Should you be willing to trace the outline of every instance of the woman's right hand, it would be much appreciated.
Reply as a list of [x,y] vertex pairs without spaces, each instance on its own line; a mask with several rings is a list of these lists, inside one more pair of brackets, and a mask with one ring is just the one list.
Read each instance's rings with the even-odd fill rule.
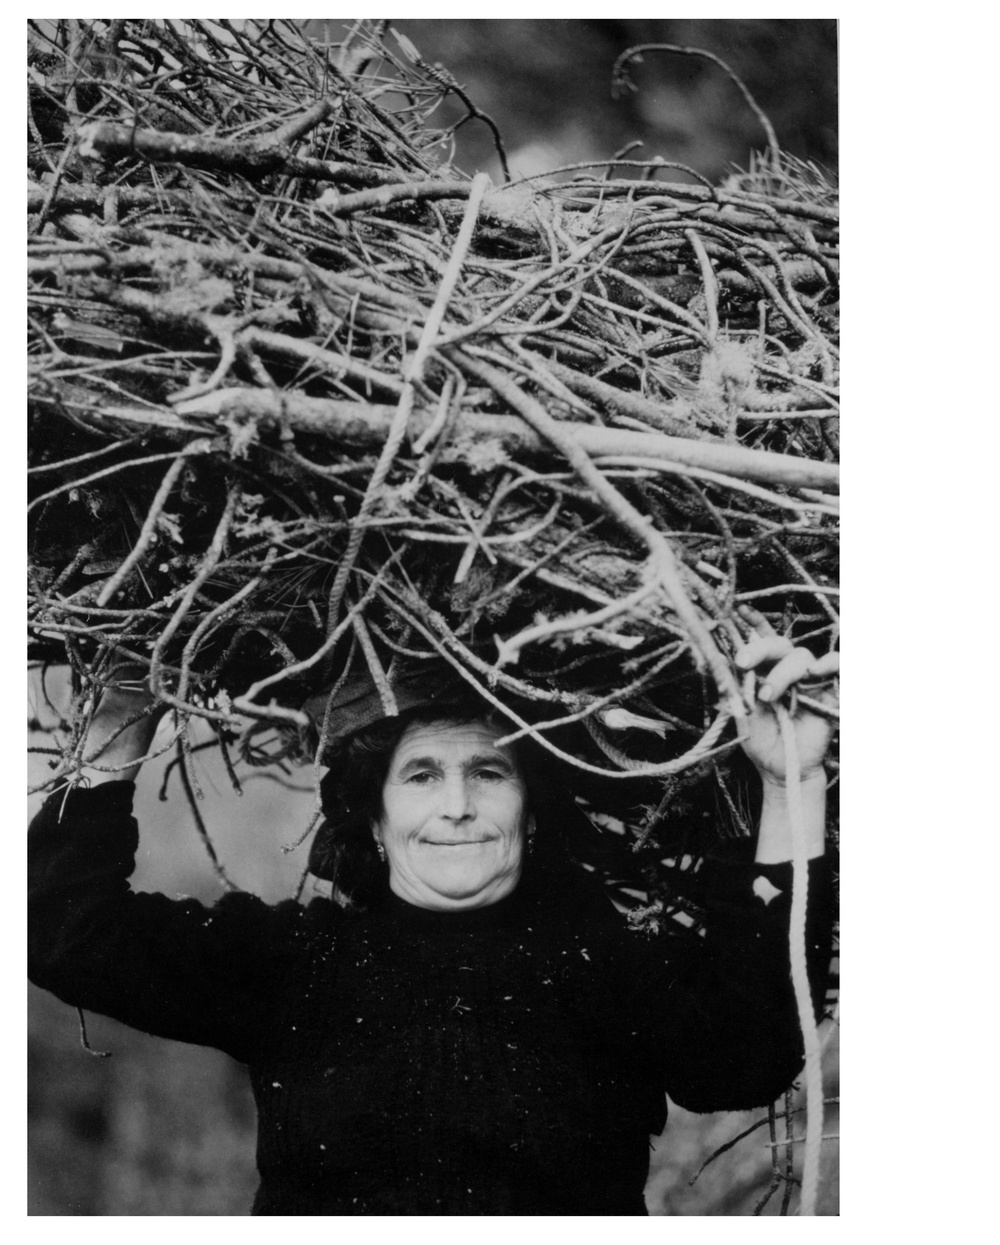
[[159,721],[168,706],[157,703],[146,683],[146,669],[140,666],[122,666],[115,671],[101,694],[89,726],[83,750],[84,759],[93,764],[84,766],[83,772],[92,784],[114,781],[134,781],[143,760],[149,751]]

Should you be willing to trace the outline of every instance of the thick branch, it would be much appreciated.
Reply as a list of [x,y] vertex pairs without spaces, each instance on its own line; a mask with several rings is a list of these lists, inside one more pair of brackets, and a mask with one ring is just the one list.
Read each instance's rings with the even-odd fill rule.
[[[654,433],[645,433],[599,427],[570,421],[558,421],[560,430],[591,457],[618,455],[664,459],[778,487],[838,490],[839,466],[713,441],[696,441]],[[300,395],[245,388],[228,388],[178,405],[176,409],[181,416],[236,416],[270,424],[286,419],[291,427],[325,435],[338,442],[361,448],[379,444],[386,435],[396,407],[304,397]],[[513,455],[545,455],[545,441],[518,417],[465,412],[460,423],[460,439],[494,439]],[[433,422],[433,410],[414,411],[409,430],[414,440]],[[461,455],[460,444],[451,451],[452,456]]]
[[113,123],[97,122],[81,127],[79,133],[79,153],[86,157],[114,160],[131,156],[139,156],[153,163],[179,163],[192,167],[230,172],[252,177],[279,171],[291,175],[332,181],[345,180],[376,186],[399,182],[399,175],[396,171],[296,156],[285,147],[242,143],[202,135],[138,129]]

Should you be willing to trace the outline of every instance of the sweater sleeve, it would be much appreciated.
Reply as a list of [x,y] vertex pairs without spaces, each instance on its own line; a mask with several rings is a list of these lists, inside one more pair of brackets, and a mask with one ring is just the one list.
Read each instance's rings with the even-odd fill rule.
[[50,796],[29,828],[29,978],[67,1003],[109,1016],[154,1035],[221,1048],[244,1062],[253,1051],[268,1021],[270,995],[282,984],[304,945],[308,922],[305,909],[290,900],[273,907],[246,893],[230,893],[210,908],[194,900],[172,900],[163,895],[132,892],[129,886],[139,834],[131,811],[134,783],[113,782]]
[[[658,1025],[665,1048],[665,1090],[675,1102],[693,1111],[742,1110],[770,1104],[788,1089],[803,1067],[803,1045],[791,974],[789,939],[792,874],[791,864],[761,865],[756,863],[711,861],[706,863],[706,901],[708,912],[705,937],[697,939],[680,966],[669,967],[663,987],[655,991]],[[822,1011],[831,955],[832,893],[829,869],[824,859],[810,861],[806,930],[807,962],[814,1010],[818,1018]]]

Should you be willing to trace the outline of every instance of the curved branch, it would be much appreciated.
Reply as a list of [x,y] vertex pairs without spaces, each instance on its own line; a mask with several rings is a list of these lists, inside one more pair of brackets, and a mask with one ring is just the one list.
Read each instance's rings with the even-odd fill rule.
[[771,123],[743,82],[725,61],[707,50],[665,43],[652,43],[638,45],[628,49],[617,58],[612,71],[613,90],[631,89],[634,85],[628,80],[627,70],[631,62],[640,61],[643,52],[658,51],[703,58],[720,67],[736,86],[761,125],[766,135],[769,148],[776,153],[780,150],[776,134]]
[[679,562],[667,539],[619,493],[592,462],[587,453],[539,403],[521,390],[507,375],[461,351],[448,351],[454,361],[489,386],[542,436],[559,450],[617,522],[649,549],[649,573],[662,589],[712,674],[719,692],[727,698],[734,716],[742,722],[746,712],[741,693],[729,665],[690,598],[684,585]]

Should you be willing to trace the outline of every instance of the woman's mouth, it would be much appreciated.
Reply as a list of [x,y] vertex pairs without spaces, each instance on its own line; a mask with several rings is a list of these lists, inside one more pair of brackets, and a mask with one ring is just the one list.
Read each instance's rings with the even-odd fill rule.
[[478,846],[491,841],[486,837],[469,840],[446,840],[426,839],[422,841],[428,845],[442,847],[459,848],[463,847]]

